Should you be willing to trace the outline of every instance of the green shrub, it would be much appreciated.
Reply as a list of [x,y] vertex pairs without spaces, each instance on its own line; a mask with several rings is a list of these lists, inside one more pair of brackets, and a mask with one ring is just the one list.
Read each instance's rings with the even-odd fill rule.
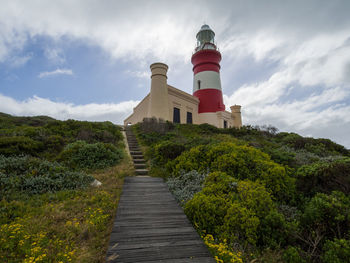
[[319,231],[322,236],[326,237],[331,238],[335,236],[339,238],[343,238],[350,229],[350,197],[341,192],[334,191],[329,195],[321,193],[318,193],[306,204],[304,212],[301,217],[301,225],[307,233],[315,231]]
[[239,145],[228,142],[211,145],[202,145],[192,148],[188,151],[184,152],[173,161],[168,162],[167,166],[169,170],[174,176],[178,176],[181,170],[186,172],[194,170],[203,173],[210,171],[220,171],[240,180],[247,179],[260,182],[264,184],[268,190],[272,192],[277,199],[282,200],[287,200],[291,198],[294,193],[294,179],[288,176],[284,167],[273,162],[268,155],[255,148],[243,145]]
[[350,194],[350,158],[344,158],[346,159],[328,160],[330,161],[324,160],[308,165],[301,166],[297,171],[297,189],[302,192],[307,196],[312,196],[319,192],[330,194],[333,190],[341,191],[347,194]]
[[65,142],[62,136],[58,135],[52,135],[46,138],[44,143],[46,148],[46,151],[56,153],[58,153],[63,149]]
[[334,191],[332,194],[328,195],[321,193],[317,193],[310,201],[306,203],[304,211],[300,218],[299,226],[299,230],[296,234],[297,238],[302,242],[304,248],[309,256],[315,261],[319,261],[322,251],[322,246],[327,239],[330,240],[335,238],[342,239],[346,238],[350,228],[350,198],[341,192]]
[[316,139],[307,137],[303,137],[297,134],[293,133],[284,133],[279,136],[282,137],[282,142],[287,145],[292,147],[297,150],[304,149],[317,155],[323,157],[331,155],[342,155],[349,156],[350,152],[343,146],[335,143],[328,139]]
[[222,196],[207,195],[202,192],[200,192],[196,194],[195,193],[194,197],[185,204],[184,210],[186,214],[191,221],[194,226],[199,230],[205,230],[206,233],[217,234],[221,232],[220,228],[224,223],[224,219],[231,204],[229,201]]
[[100,169],[115,165],[123,158],[123,154],[122,150],[118,148],[111,144],[99,143],[89,144],[84,141],[78,141],[67,145],[58,157],[58,160],[62,162],[69,167],[75,169]]
[[73,172],[57,163],[53,163],[43,160],[26,156],[20,157],[8,157],[0,156],[0,193],[4,197],[19,193],[34,194],[39,194],[47,192],[53,192],[63,190],[71,190],[87,186],[95,179],[93,177],[80,172]]
[[259,234],[261,239],[260,241],[261,245],[270,248],[277,249],[284,246],[288,243],[290,234],[290,228],[295,227],[295,222],[289,223],[286,220],[283,214],[280,213],[275,210],[271,210],[268,215],[261,220],[261,226],[259,230]]
[[166,164],[169,160],[173,160],[174,159],[178,156],[185,150],[185,146],[183,144],[170,141],[164,141],[160,143],[159,143],[154,146],[154,162],[158,165],[162,165]]
[[237,242],[245,247],[249,245],[256,245],[258,237],[258,231],[260,220],[252,210],[244,206],[238,202],[233,202],[229,207],[227,211],[224,219],[224,223],[218,234],[221,238],[219,239],[227,239],[231,243]]
[[[261,245],[276,244],[285,239],[285,231],[277,232],[275,236],[271,235],[268,240],[262,238],[261,233],[262,226],[265,230],[273,228],[274,224],[282,228],[284,227],[284,217],[277,212],[270,195],[266,190],[264,186],[259,183],[250,181],[240,181],[223,173],[215,172],[208,175],[205,181],[204,188],[185,204],[185,212],[189,218],[199,230],[215,236],[221,241],[227,240],[229,244],[237,242],[245,247],[257,245],[259,240],[266,243]],[[273,211],[283,222],[282,226],[271,219]]]
[[71,142],[78,140],[82,140],[86,141],[90,143],[99,142],[111,143],[116,144],[122,141],[123,137],[120,130],[121,128],[115,125],[110,122],[94,122],[78,121],[74,120],[60,121],[56,120],[48,123],[44,126],[45,130],[50,134],[55,135],[59,135],[66,139],[66,141]]
[[35,156],[37,156],[39,152],[43,151],[43,143],[34,140],[28,137],[20,136],[15,136],[13,137],[0,137],[0,154],[8,156],[27,154]]
[[349,262],[350,258],[350,240],[342,239],[335,239],[332,241],[328,240],[325,244],[323,248],[324,252],[322,258],[325,263],[338,263]]
[[287,263],[302,263],[306,262],[301,256],[301,249],[296,247],[291,246],[286,249],[283,254],[283,260]]

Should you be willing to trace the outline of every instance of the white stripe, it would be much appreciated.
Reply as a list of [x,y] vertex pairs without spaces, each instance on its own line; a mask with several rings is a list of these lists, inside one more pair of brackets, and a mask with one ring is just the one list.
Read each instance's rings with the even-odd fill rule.
[[[221,91],[221,84],[220,75],[218,72],[214,71],[203,71],[194,75],[193,82],[193,93],[200,89],[201,90],[204,89],[216,89]],[[200,80],[200,84],[199,83]]]

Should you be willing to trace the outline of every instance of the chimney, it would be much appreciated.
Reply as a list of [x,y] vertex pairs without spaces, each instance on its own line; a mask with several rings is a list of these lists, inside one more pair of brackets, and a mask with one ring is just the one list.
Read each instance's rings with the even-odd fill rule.
[[168,95],[167,78],[167,74],[168,66],[163,63],[153,63],[150,67],[152,75],[151,76],[151,88],[149,106],[149,112],[148,116],[153,117],[160,118],[165,120],[169,120],[169,114]]

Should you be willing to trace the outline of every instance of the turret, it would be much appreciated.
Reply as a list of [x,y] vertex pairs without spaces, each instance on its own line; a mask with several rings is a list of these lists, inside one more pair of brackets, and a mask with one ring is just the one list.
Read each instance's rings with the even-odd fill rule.
[[151,76],[151,87],[149,107],[149,112],[148,116],[160,118],[164,120],[169,120],[169,113],[168,96],[167,79],[167,75],[168,65],[161,63],[153,63],[150,67],[152,75]]
[[230,107],[231,111],[231,114],[233,118],[233,126],[238,128],[242,127],[241,109],[241,106],[239,105],[234,105]]

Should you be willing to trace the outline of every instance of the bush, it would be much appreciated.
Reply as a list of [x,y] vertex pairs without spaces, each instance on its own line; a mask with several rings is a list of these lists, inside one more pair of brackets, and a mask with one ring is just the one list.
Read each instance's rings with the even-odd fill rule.
[[200,192],[196,194],[195,193],[194,197],[185,204],[184,210],[186,214],[191,221],[194,226],[199,230],[204,230],[208,233],[215,235],[218,235],[221,231],[221,227],[224,223],[224,219],[228,209],[230,207],[231,203],[226,199],[223,196],[207,195],[202,192]]
[[[185,204],[185,212],[189,218],[199,230],[215,236],[220,241],[227,240],[228,244],[238,243],[245,247],[258,245],[258,240],[267,241],[262,239],[261,234],[261,227],[273,229],[275,221],[268,219],[272,217],[272,212],[282,220],[282,224],[275,224],[282,228],[284,227],[284,217],[277,212],[270,195],[266,190],[264,186],[258,183],[250,181],[239,181],[224,173],[214,172],[209,175],[205,181],[204,188]],[[281,233],[284,231],[276,232],[275,236],[271,235],[267,243],[261,245],[278,244],[285,236],[280,237]]]
[[13,137],[0,137],[0,154],[8,156],[18,155],[25,154],[36,156],[37,156],[39,152],[43,150],[43,144],[28,137],[20,136],[15,136]]
[[19,193],[34,194],[39,194],[47,192],[53,192],[63,190],[71,190],[84,187],[90,184],[94,179],[93,177],[80,172],[73,172],[57,163],[53,163],[26,156],[20,157],[8,157],[0,156],[0,193],[4,197]]
[[291,246],[286,249],[283,254],[283,260],[287,263],[302,263],[306,262],[301,256],[301,249],[296,247]]
[[290,199],[294,193],[294,179],[288,176],[284,167],[273,162],[268,155],[252,147],[230,143],[220,143],[212,145],[202,145],[192,148],[188,151],[184,152],[173,161],[168,162],[167,166],[169,170],[174,176],[178,176],[183,169],[186,172],[195,170],[200,173],[204,173],[208,171],[220,171],[240,180],[248,179],[254,181],[258,181],[264,184],[268,190],[272,192],[277,199],[282,200],[286,200]]
[[209,250],[214,257],[217,263],[218,262],[225,263],[223,262],[236,263],[242,263],[243,261],[242,257],[242,253],[240,252],[233,251],[231,247],[225,242],[217,242],[215,241],[213,236],[211,235],[207,235],[202,237]]
[[319,192],[330,194],[331,192],[336,190],[344,192],[346,194],[350,194],[350,158],[344,158],[346,159],[331,160],[327,161],[325,160],[308,165],[304,165],[297,170],[297,189],[302,192],[307,196],[312,196]]
[[328,240],[325,244],[323,248],[324,252],[322,258],[325,263],[339,263],[348,262],[350,258],[350,240],[342,239],[335,239],[332,241]]
[[322,251],[322,247],[326,239],[338,238],[339,239],[346,238],[350,228],[350,201],[349,197],[340,192],[335,191],[328,195],[321,193],[317,193],[310,201],[306,203],[304,212],[301,216],[300,220],[298,237],[300,241],[302,241],[308,255],[313,259],[318,261]]
[[185,150],[185,146],[182,144],[170,141],[164,141],[154,146],[154,163],[158,165],[162,165],[166,164],[169,160],[173,160],[174,159],[178,156]]
[[83,140],[90,143],[99,142],[112,143],[116,144],[122,141],[123,137],[120,130],[121,128],[115,125],[110,122],[91,122],[71,120],[63,121],[59,121],[55,120],[50,122],[44,126],[45,130],[50,134],[59,135],[66,139],[68,142],[72,142],[76,140]]
[[350,152],[343,146],[335,143],[328,139],[318,139],[303,137],[297,134],[293,133],[283,133],[279,136],[282,137],[282,142],[287,145],[292,147],[297,150],[304,149],[317,155],[323,157],[331,155],[342,155],[349,156]]
[[329,195],[321,193],[318,193],[306,204],[304,212],[301,218],[301,226],[308,232],[319,231],[320,235],[331,238],[335,236],[339,238],[343,238],[350,229],[350,198],[341,192],[334,191]]
[[111,144],[99,143],[89,144],[84,141],[78,141],[67,145],[58,157],[58,160],[62,162],[69,167],[75,169],[86,169],[90,170],[96,169],[100,169],[115,165],[123,158],[123,154],[122,150],[117,148]]
[[187,201],[193,198],[194,194],[202,190],[203,184],[204,181],[207,175],[208,174],[201,174],[195,171],[180,174],[180,176],[176,177],[170,177],[167,181],[167,185],[177,201],[183,206]]

